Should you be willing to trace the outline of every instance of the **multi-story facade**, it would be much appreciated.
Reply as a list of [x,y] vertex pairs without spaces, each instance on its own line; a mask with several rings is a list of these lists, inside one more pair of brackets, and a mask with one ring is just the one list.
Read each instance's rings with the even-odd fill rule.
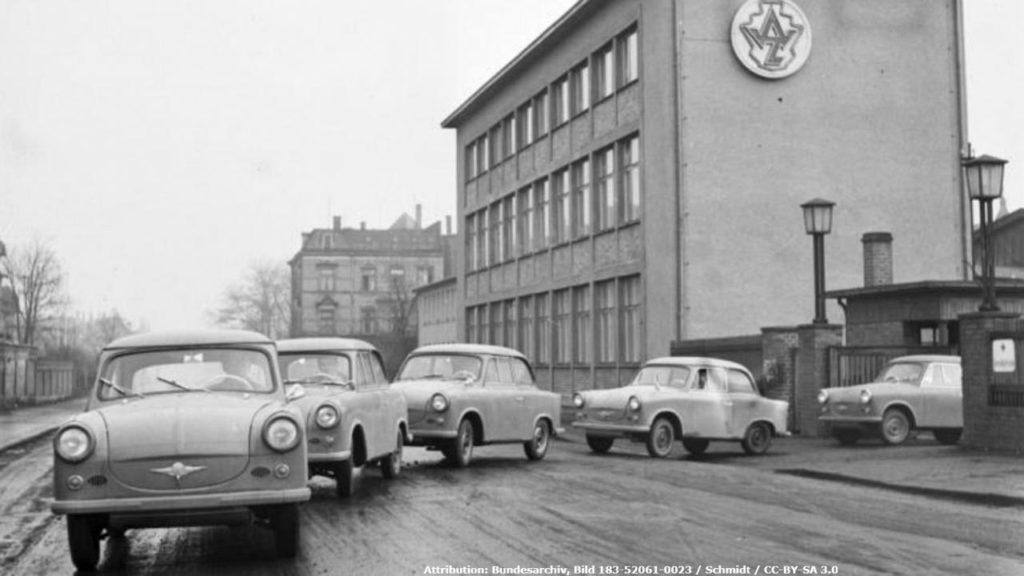
[[827,286],[852,285],[860,278],[860,235],[881,228],[905,240],[896,265],[904,280],[967,278],[970,246],[967,201],[962,193],[959,163],[965,140],[960,2],[820,0],[581,0],[442,122],[457,131],[458,209],[462,254],[457,260],[457,289],[462,302],[457,323],[460,339],[514,346],[532,357],[541,379],[557,391],[622,383],[647,357],[668,354],[670,341],[759,333],[760,327],[808,322],[814,305],[811,242],[804,232],[800,204],[819,196],[836,202],[836,222],[827,242]]
[[450,276],[431,284],[419,287],[414,290],[415,295],[418,324],[417,335],[418,345],[422,346],[430,344],[453,343],[458,341],[457,318],[458,303],[456,281],[455,276]]
[[404,214],[388,229],[342,228],[340,217],[335,217],[331,228],[317,229],[302,234],[302,247],[290,262],[292,278],[292,316],[291,333],[293,337],[318,335],[359,336],[391,335],[401,337],[415,335],[417,326],[413,289],[437,281],[443,273],[445,240],[439,222],[423,228],[420,222],[421,211],[418,206],[416,219]]

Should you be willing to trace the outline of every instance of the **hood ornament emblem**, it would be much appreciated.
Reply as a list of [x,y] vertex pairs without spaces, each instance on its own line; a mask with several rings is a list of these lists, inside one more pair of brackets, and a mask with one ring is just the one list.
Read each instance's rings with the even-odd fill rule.
[[190,466],[180,462],[174,462],[171,466],[167,467],[150,469],[151,472],[167,475],[174,478],[178,487],[181,488],[181,479],[189,474],[206,469],[206,466]]

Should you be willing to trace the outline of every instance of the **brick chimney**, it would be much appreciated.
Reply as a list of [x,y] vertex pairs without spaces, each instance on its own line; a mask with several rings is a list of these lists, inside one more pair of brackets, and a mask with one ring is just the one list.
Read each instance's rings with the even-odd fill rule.
[[415,211],[415,226],[417,230],[422,228],[422,204],[416,204]]
[[337,215],[336,215],[334,216],[333,217],[333,229],[336,230],[340,230],[342,225],[342,220],[341,216]]
[[864,270],[864,283],[865,287],[888,285],[893,283],[893,261],[892,244],[893,238],[890,232],[869,232],[862,235]]

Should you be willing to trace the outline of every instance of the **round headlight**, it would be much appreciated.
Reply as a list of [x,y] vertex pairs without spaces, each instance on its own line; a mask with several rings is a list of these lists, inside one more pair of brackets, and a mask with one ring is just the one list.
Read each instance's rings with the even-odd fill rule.
[[629,398],[627,405],[630,410],[635,412],[640,410],[641,404],[638,398],[634,396]]
[[300,438],[299,430],[297,425],[292,419],[284,417],[279,417],[270,421],[264,429],[264,442],[272,449],[279,452],[285,452],[294,448],[298,445]]
[[338,424],[340,418],[337,409],[333,406],[325,404],[319,407],[316,412],[315,417],[316,424],[321,428],[326,429],[332,428]]
[[860,392],[860,402],[865,405],[871,401],[872,395],[870,391],[865,389]]
[[583,408],[585,404],[585,399],[581,394],[577,393],[573,395],[572,402],[576,408]]
[[823,404],[827,403],[829,396],[828,392],[826,390],[822,390],[818,393],[817,398],[819,404]]
[[55,440],[55,449],[58,456],[67,462],[76,463],[86,459],[91,453],[93,449],[93,440],[91,435],[86,429],[76,426],[72,426],[63,430]]
[[440,393],[437,393],[432,396],[430,400],[430,406],[434,411],[439,412],[443,412],[447,410],[449,406],[449,402],[446,396]]

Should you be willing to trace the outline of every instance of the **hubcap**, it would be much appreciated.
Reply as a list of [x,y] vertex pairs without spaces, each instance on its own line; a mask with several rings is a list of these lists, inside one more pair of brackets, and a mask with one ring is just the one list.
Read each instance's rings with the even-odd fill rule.
[[664,425],[658,427],[656,435],[656,445],[662,452],[670,448],[670,435],[668,427]]
[[538,450],[539,451],[543,451],[546,446],[547,440],[547,428],[542,423],[536,427],[535,432],[535,444]]

